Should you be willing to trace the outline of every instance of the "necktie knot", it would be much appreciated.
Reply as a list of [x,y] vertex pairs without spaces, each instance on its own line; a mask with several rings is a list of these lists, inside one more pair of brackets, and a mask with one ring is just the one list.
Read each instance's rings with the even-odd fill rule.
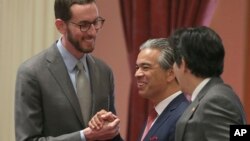
[[78,61],[76,65],[76,69],[79,71],[83,72],[83,70],[85,70],[83,63],[80,61]]
[[150,112],[148,116],[148,121],[151,121],[151,125],[152,123],[158,115],[158,114],[155,109],[154,107]]

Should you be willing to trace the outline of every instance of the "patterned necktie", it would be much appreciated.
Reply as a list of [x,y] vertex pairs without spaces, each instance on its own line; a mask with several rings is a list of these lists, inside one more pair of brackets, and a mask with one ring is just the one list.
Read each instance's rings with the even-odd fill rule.
[[141,139],[141,141],[143,141],[145,137],[150,129],[154,120],[155,120],[158,115],[158,114],[155,109],[154,107],[149,114],[148,117],[146,126],[144,130],[143,135]]
[[81,61],[77,61],[79,62],[76,65],[76,72],[77,70],[76,77],[76,84],[77,94],[81,109],[83,119],[86,126],[88,125],[88,123],[91,113],[91,96],[90,83],[85,73],[84,67],[82,62]]

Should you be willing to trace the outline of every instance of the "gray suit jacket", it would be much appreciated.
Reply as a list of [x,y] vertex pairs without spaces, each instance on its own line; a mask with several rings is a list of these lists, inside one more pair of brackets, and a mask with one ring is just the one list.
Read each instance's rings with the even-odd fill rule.
[[[54,45],[23,63],[18,70],[16,82],[15,107],[15,126],[16,140],[19,141],[29,140],[50,141],[81,141],[79,131],[85,128],[81,112],[79,103],[70,78],[63,60],[55,44]],[[90,55],[87,55],[87,63],[89,69],[92,93],[92,99],[93,107],[89,117],[91,117],[102,108],[115,113],[114,102],[114,88],[113,75],[111,69],[104,63],[98,59]]]
[[176,131],[175,135],[176,141],[229,141],[229,133],[230,125],[237,124],[246,124],[246,120],[243,108],[238,97],[229,86],[225,84],[220,78],[212,78],[204,87],[197,96],[196,98],[189,106],[180,118],[176,126]]

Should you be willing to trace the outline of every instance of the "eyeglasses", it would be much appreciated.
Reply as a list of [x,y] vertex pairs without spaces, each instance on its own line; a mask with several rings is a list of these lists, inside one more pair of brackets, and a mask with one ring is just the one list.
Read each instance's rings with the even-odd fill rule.
[[78,25],[80,29],[83,33],[84,32],[89,30],[91,25],[93,25],[96,30],[97,30],[101,29],[104,23],[105,19],[101,17],[99,17],[95,19],[96,20],[92,22],[86,21],[84,21],[78,24],[78,23],[71,22],[69,23],[76,25],[77,27]]

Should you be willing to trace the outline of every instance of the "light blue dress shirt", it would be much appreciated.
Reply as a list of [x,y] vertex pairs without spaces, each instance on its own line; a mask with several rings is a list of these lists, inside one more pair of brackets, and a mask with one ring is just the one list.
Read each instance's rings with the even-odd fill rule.
[[[77,59],[62,45],[61,38],[60,38],[57,43],[57,47],[62,57],[67,69],[69,75],[72,83],[74,87],[76,93],[77,93],[76,90],[76,82],[75,77],[77,72],[75,68],[76,65],[78,61],[78,59]],[[85,72],[89,80],[89,72],[86,60],[86,55],[85,55],[79,60],[83,63],[85,70]],[[80,131],[80,136],[82,140],[82,141],[86,141],[86,139],[83,133],[83,130]]]

